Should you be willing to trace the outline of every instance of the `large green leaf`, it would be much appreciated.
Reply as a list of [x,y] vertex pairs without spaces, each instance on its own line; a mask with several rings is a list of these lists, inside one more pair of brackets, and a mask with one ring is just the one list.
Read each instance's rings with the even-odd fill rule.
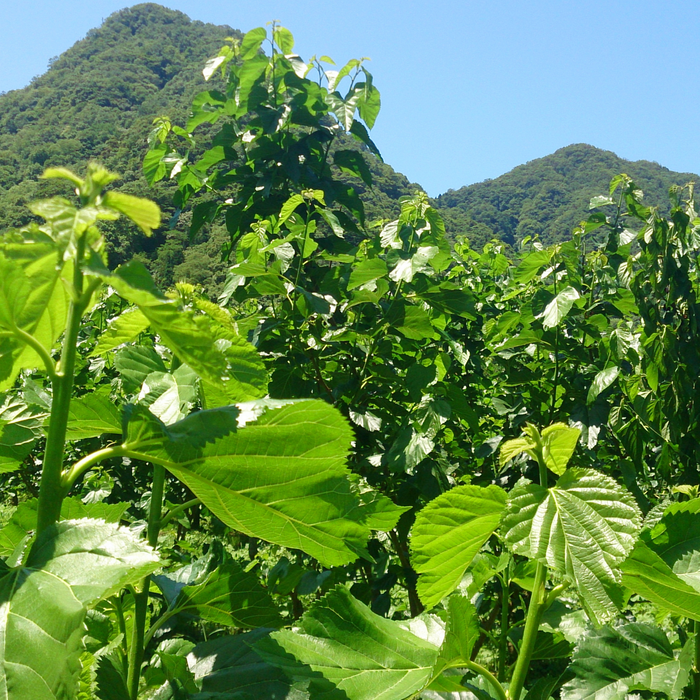
[[420,690],[430,681],[438,655],[437,647],[409,632],[396,622],[376,615],[366,606],[355,599],[346,588],[339,586],[315,603],[298,622],[298,631],[284,630],[272,633],[269,639],[256,643],[255,648],[265,660],[284,669],[293,678],[313,677],[313,673],[319,673],[344,693],[348,700],[394,700],[408,697]]
[[151,549],[127,530],[99,520],[64,521],[42,533],[24,566],[4,571],[0,579],[0,695],[8,700],[56,700],[73,698],[80,669],[81,643],[86,606],[114,593],[123,585],[135,582],[159,566],[159,561]]
[[104,332],[100,334],[98,341],[96,345],[90,354],[91,356],[100,355],[118,346],[133,340],[142,332],[146,330],[150,325],[149,321],[137,307],[133,307],[128,309],[118,316],[110,320]]
[[252,572],[245,572],[237,562],[229,562],[209,574],[205,581],[197,585],[184,586],[167,614],[188,613],[221,625],[249,628],[262,627],[279,627],[282,623],[279,610],[273,602],[268,592],[262,587],[256,574]]
[[548,489],[522,479],[509,495],[508,503],[502,526],[506,542],[512,551],[546,564],[574,585],[587,612],[594,620],[601,621],[615,615],[620,578],[620,566],[634,546],[641,524],[641,514],[632,496],[612,479],[592,470],[584,469],[569,469],[559,479],[554,487]]
[[256,630],[245,634],[220,637],[197,645],[188,656],[188,664],[196,680],[206,698],[228,700],[254,700],[266,698],[285,700],[309,700],[309,694],[306,689],[309,681],[293,681],[280,669],[263,660],[252,647],[256,642],[269,636],[267,630]]
[[[23,502],[18,506],[4,527],[0,531],[0,556],[9,556],[20,544],[25,544],[36,529],[37,517],[38,499],[34,498]],[[108,504],[103,502],[83,503],[79,498],[71,497],[63,499],[60,516],[62,520],[74,520],[84,518],[100,519],[110,523],[119,523],[124,513],[129,507],[129,503],[120,503]]]
[[133,407],[126,440],[127,448],[144,460],[163,465],[189,487],[217,517],[238,531],[291,548],[305,551],[329,566],[347,564],[363,551],[370,532],[368,521],[373,513],[354,492],[345,462],[353,436],[349,426],[338,410],[321,401],[280,402],[266,400],[233,407],[196,412],[184,420],[167,427],[143,407]]
[[72,399],[70,405],[66,438],[70,440],[76,440],[99,436],[105,434],[120,434],[122,430],[121,421],[121,413],[110,398],[108,390],[92,392],[81,397]]
[[546,329],[556,327],[569,312],[573,306],[575,302],[580,296],[578,292],[575,288],[568,286],[559,293],[546,307],[541,315],[543,327]]
[[420,598],[427,607],[432,607],[457,587],[472,559],[497,527],[506,504],[506,493],[497,486],[492,485],[485,488],[471,485],[466,485],[452,489],[430,502],[418,515],[411,534],[412,560],[413,566],[420,575],[417,588]]
[[660,556],[650,549],[643,541],[639,541],[622,565],[622,584],[633,592],[676,614],[700,621],[700,593],[679,577]]
[[641,623],[631,623],[614,628],[606,626],[596,630],[589,630],[576,648],[569,670],[575,677],[563,686],[561,692],[562,700],[625,700],[632,691],[644,690],[663,694],[673,700],[679,699],[688,681],[688,675],[692,662],[692,640],[688,641],[679,656],[675,655],[662,629]]
[[471,654],[474,646],[481,634],[477,612],[475,608],[466,596],[454,594],[447,600],[447,619],[444,639],[440,648],[439,655],[434,674],[440,672],[443,667],[462,665],[471,660]]
[[[60,281],[64,267],[59,248],[47,235],[40,242],[0,246],[0,331],[13,332],[15,328],[29,334],[49,353],[65,328],[68,306],[68,292]],[[43,362],[35,350],[14,336],[0,336],[0,392],[11,387],[20,370],[43,368]]]
[[138,398],[138,402],[149,407],[150,411],[159,418],[167,425],[183,419],[191,410],[197,399],[198,377],[187,365],[181,365],[173,373],[159,372],[153,372],[144,379]]

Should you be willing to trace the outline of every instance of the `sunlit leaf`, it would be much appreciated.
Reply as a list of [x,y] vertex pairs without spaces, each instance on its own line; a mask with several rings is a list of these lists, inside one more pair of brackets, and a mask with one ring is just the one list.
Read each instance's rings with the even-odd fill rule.
[[594,620],[604,621],[616,613],[617,597],[616,588],[620,582],[620,566],[632,549],[641,526],[641,514],[632,496],[612,479],[590,469],[569,469],[560,478],[555,486],[548,489],[522,479],[510,493],[502,527],[506,542],[512,551],[544,563],[573,584],[578,592],[583,606]]
[[506,504],[506,496],[503,490],[493,484],[485,488],[471,485],[455,487],[435,499],[418,513],[411,537],[412,559],[413,566],[420,575],[417,588],[421,599],[428,609],[435,605],[458,585],[466,569],[476,554],[497,527]]

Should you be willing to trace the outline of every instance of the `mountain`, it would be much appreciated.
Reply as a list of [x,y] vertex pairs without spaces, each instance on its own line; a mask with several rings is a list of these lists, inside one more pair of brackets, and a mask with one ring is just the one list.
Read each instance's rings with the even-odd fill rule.
[[526,236],[537,236],[546,244],[569,238],[571,231],[589,213],[589,202],[593,196],[607,193],[610,180],[620,173],[627,173],[643,191],[647,202],[663,207],[667,205],[669,188],[673,185],[684,185],[691,181],[700,181],[699,175],[673,172],[655,162],[624,160],[612,152],[599,149],[586,144],[575,144],[560,149],[548,156],[528,162],[497,178],[446,192],[437,198],[438,206],[454,216],[459,215],[472,219],[483,227],[479,232],[482,241],[472,240],[473,246],[484,242],[484,236],[497,238],[511,245],[515,245]]

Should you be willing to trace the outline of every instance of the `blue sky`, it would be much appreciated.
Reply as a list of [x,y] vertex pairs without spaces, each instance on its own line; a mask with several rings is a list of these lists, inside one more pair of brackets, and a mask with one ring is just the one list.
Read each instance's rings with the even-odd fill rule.
[[[350,4],[309,0],[252,0],[237,2],[230,0],[170,0],[164,5],[185,12],[191,18],[246,30],[278,19],[294,33],[300,55],[329,54],[338,62],[367,55],[382,98],[382,110],[372,135],[387,161],[433,195],[502,174],[516,166],[570,144],[584,142],[613,151],[625,158],[654,160],[673,170],[700,173],[700,115],[699,104],[700,64],[696,38],[700,35],[700,0],[621,2],[617,0],[504,0],[472,1],[356,0]],[[115,11],[133,4],[118,0],[23,0],[3,2],[0,30],[0,92],[20,88],[45,71],[50,58],[61,53]]]

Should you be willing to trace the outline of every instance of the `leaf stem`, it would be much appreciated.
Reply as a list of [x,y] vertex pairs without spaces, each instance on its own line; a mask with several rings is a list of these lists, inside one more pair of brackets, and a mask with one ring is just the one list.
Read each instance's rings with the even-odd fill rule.
[[498,680],[501,681],[505,680],[507,645],[507,637],[509,630],[509,585],[508,574],[499,577],[501,585],[501,620],[499,637],[498,642],[498,652],[499,656],[498,663]]
[[110,446],[89,454],[78,461],[67,471],[62,474],[62,482],[64,489],[64,493],[67,494],[79,477],[96,464],[104,460],[112,457],[125,456],[125,449],[121,446]]
[[44,347],[45,346],[30,334],[15,325],[12,329],[12,334],[34,350],[43,362],[49,380],[53,383],[57,379],[56,370],[56,365],[48,350]]
[[[129,668],[127,686],[130,700],[137,700],[140,681],[140,675],[146,643],[146,623],[150,583],[150,575],[143,578],[141,590],[135,594],[135,602],[134,623],[129,654]],[[161,527],[161,520],[165,480],[165,468],[154,464],[153,478],[147,530],[147,538],[149,546],[156,547]]]
[[695,633],[694,646],[694,657],[693,680],[693,700],[700,700],[700,622],[696,620],[693,628]]
[[160,525],[162,530],[171,520],[182,512],[201,503],[200,498],[195,498],[173,507],[168,512],[161,520]]
[[465,665],[468,669],[473,671],[484,677],[491,685],[496,692],[498,700],[508,700],[508,697],[503,687],[493,674],[492,674],[484,667],[473,661],[466,661]]

